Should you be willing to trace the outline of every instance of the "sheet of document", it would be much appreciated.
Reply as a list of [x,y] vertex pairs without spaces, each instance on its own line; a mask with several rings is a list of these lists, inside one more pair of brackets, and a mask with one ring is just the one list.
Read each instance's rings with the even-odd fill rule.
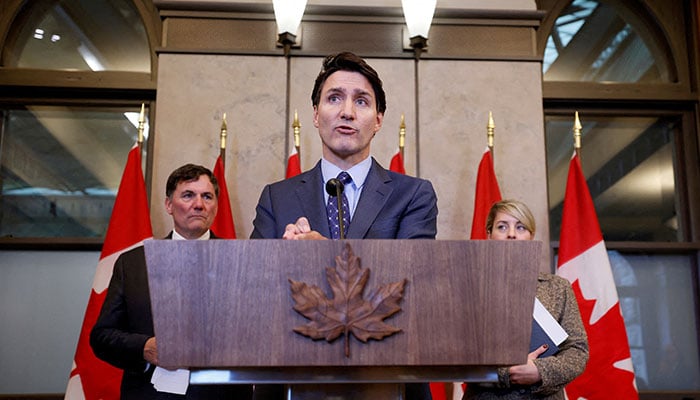
[[558,322],[554,318],[537,298],[535,298],[535,303],[533,313],[533,317],[553,342],[558,346],[568,337],[568,335]]
[[152,377],[151,382],[157,391],[183,395],[186,393],[189,383],[190,371],[186,369],[179,369],[172,371],[157,366]]

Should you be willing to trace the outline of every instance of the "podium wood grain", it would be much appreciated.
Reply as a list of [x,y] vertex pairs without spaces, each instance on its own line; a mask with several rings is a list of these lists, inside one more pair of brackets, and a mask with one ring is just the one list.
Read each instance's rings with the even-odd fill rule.
[[[199,368],[261,367],[274,369],[292,367],[337,367],[488,366],[525,363],[529,342],[537,273],[542,243],[534,241],[349,240],[337,241],[229,240],[192,241],[152,240],[145,243],[154,325],[161,363],[165,366]],[[342,337],[330,343],[309,338],[293,332],[293,328],[309,321],[293,310],[288,278],[318,286],[328,297],[332,296],[326,277],[325,267],[335,267],[335,257],[340,255],[346,242],[361,260],[361,267],[371,271],[364,295],[380,285],[407,279],[401,311],[384,321],[403,330],[380,341],[361,342],[352,337],[350,343],[350,357],[345,357]]]

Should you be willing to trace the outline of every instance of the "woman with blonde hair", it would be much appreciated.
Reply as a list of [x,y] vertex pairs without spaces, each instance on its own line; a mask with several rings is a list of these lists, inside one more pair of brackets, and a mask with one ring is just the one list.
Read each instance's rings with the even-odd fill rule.
[[[586,333],[581,319],[577,302],[571,286],[568,281],[556,275],[540,273],[538,277],[536,296],[548,311],[569,335],[559,346],[559,351],[548,357],[538,357],[547,350],[547,345],[543,344],[527,355],[527,364],[498,368],[499,381],[494,383],[468,383],[464,399],[471,400],[512,399],[540,399],[561,400],[565,399],[563,387],[581,374],[584,370],[589,357],[589,351]],[[504,200],[493,204],[487,218],[486,227],[488,239],[495,240],[533,240],[535,233],[535,220],[528,207],[523,203],[516,200]]]

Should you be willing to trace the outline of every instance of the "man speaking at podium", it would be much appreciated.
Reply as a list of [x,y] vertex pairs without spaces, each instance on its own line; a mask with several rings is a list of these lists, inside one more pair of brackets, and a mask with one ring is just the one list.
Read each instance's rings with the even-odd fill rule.
[[319,239],[336,238],[337,199],[325,190],[328,181],[334,178],[344,183],[341,201],[347,199],[346,221],[343,226],[347,239],[398,239],[421,238],[434,239],[436,235],[437,199],[432,185],[429,181],[388,171],[370,156],[370,143],[381,127],[386,107],[386,100],[381,81],[376,71],[361,58],[352,53],[346,52],[326,57],[312,91],[313,122],[319,133],[322,143],[322,158],[314,168],[292,178],[265,186],[258,202],[251,238]]
[[[434,239],[436,235],[437,199],[434,189],[429,181],[385,170],[370,154],[370,143],[381,127],[386,107],[386,97],[378,73],[362,59],[353,53],[343,52],[325,58],[312,92],[313,122],[319,133],[322,143],[322,158],[313,169],[291,178],[265,186],[258,202],[251,238],[318,239],[411,239],[415,238]],[[430,399],[428,384],[406,384],[406,400]]]

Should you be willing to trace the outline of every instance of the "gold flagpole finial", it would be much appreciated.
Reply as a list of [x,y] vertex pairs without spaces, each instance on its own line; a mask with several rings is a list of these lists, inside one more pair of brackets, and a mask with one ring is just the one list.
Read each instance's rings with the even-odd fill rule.
[[490,150],[493,150],[494,144],[494,137],[495,125],[491,110],[489,113],[487,127],[487,144]]
[[294,144],[297,151],[298,153],[300,149],[300,133],[301,125],[299,121],[297,110],[295,110],[294,115],[294,120],[292,125],[293,129],[294,137]]
[[226,113],[223,114],[223,115],[221,127],[220,132],[220,149],[223,150],[226,148],[227,126],[226,119]]
[[580,151],[581,145],[581,134],[582,126],[579,117],[578,111],[576,111],[575,114],[575,119],[573,128],[574,144],[574,148],[577,153]]
[[143,143],[144,136],[143,133],[145,125],[145,105],[146,104],[142,103],[139,117],[138,122],[138,127],[137,129],[138,133],[138,137],[137,139],[139,146]]

